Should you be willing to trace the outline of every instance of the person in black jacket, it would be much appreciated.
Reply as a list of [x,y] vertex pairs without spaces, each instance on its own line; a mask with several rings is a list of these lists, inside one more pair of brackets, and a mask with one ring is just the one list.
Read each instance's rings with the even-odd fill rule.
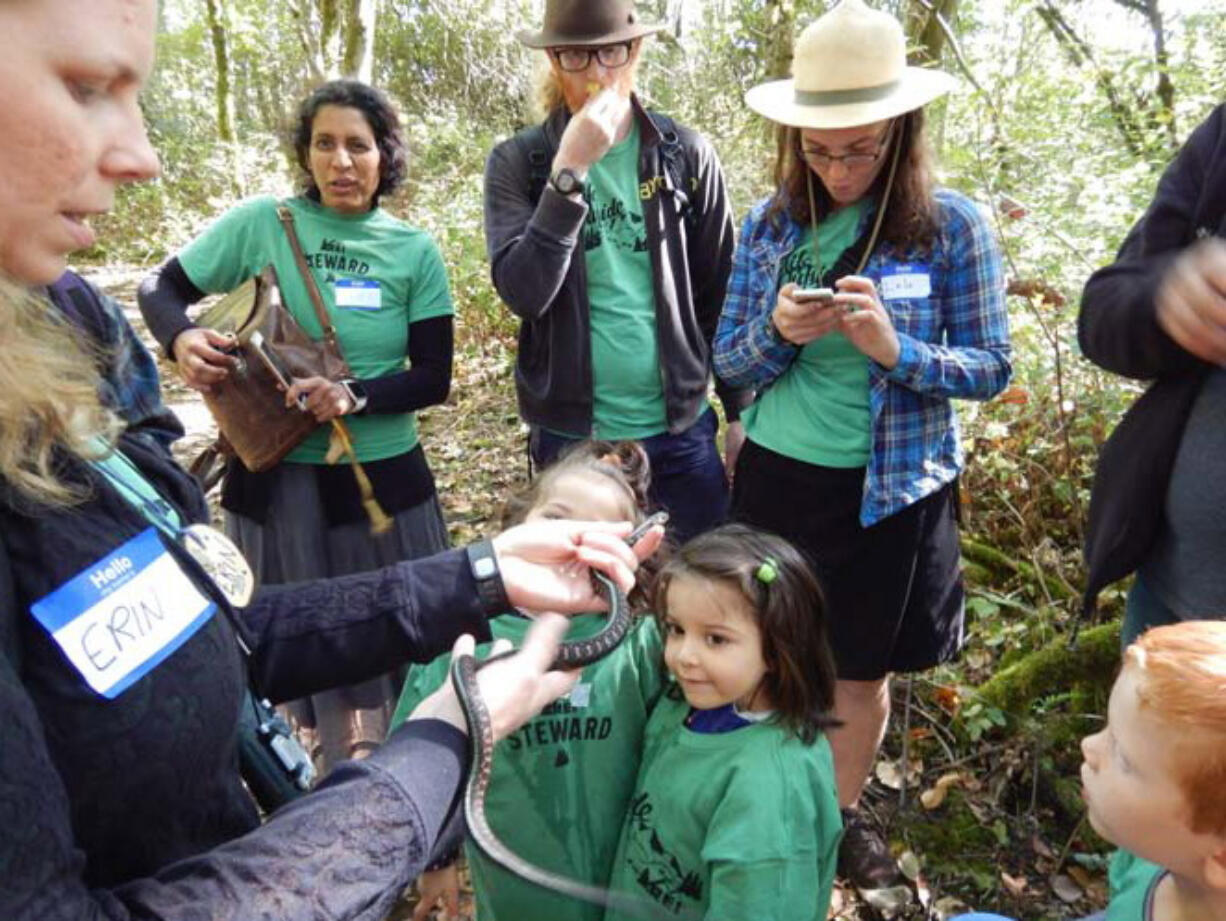
[[[204,541],[208,511],[197,482],[174,463],[149,357],[112,307],[64,271],[67,253],[94,241],[86,217],[109,208],[118,185],[156,175],[158,162],[145,134],[137,96],[152,66],[156,0],[30,0],[0,5],[0,30],[13,45],[0,62],[0,83],[10,100],[0,118],[0,280],[0,689],[0,917],[10,921],[62,919],[382,919],[406,883],[419,873],[457,801],[468,767],[469,750],[456,694],[446,685],[368,760],[343,764],[315,791],[280,809],[263,826],[238,776],[237,723],[249,684],[276,701],[359,679],[441,652],[463,632],[487,637],[486,616],[511,604],[539,609],[588,610],[596,600],[587,569],[595,565],[628,587],[635,558],[618,536],[628,531],[552,521],[505,533],[480,546],[338,579],[266,588],[234,604],[210,574],[217,556],[196,557],[194,535]],[[564,623],[555,622],[518,655],[483,670],[478,679],[493,713],[495,735],[504,735],[569,684],[569,677],[547,670]]]
[[[633,90],[643,39],[663,27],[641,22],[631,0],[548,0],[542,30],[519,32],[520,42],[547,53],[551,68],[542,92],[547,118],[497,146],[488,159],[485,180],[485,230],[494,286],[521,323],[515,376],[520,414],[529,425],[531,457],[538,466],[548,464],[566,444],[585,438],[640,441],[652,460],[652,500],[668,510],[676,537],[681,541],[724,519],[728,501],[727,479],[714,442],[717,420],[707,401],[711,375],[711,343],[724,297],[733,251],[733,228],[723,173],[713,149],[699,134],[643,107]],[[725,463],[730,471],[744,437],[738,414],[752,394],[715,381],[726,415]]]
[[1226,346],[1226,125],[1226,106],[1219,106],[1194,132],[1164,174],[1149,208],[1125,239],[1115,261],[1094,274],[1084,289],[1079,320],[1079,340],[1086,357],[1111,372],[1153,383],[1123,419],[1102,450],[1093,489],[1086,541],[1088,575],[1085,606],[1091,610],[1102,587],[1135,571],[1138,575],[1129,593],[1122,638],[1125,647],[1149,626],[1185,619],[1226,615],[1226,515]]

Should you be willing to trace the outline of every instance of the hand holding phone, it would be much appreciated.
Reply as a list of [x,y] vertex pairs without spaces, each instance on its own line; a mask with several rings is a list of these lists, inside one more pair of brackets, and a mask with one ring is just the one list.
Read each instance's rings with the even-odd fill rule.
[[823,302],[828,304],[833,302],[834,292],[831,288],[826,287],[810,288],[798,288],[793,289],[790,298],[798,303],[815,302]]

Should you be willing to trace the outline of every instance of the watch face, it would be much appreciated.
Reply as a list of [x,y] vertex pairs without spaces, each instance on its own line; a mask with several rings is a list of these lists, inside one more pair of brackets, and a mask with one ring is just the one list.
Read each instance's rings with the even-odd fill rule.
[[569,168],[564,168],[557,171],[552,178],[552,183],[554,187],[560,194],[569,195],[581,190],[582,184],[573,172]]

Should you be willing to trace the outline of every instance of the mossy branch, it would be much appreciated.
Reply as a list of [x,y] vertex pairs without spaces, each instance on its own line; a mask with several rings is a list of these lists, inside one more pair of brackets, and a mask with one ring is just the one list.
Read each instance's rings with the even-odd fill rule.
[[1079,593],[1064,580],[1040,571],[1030,563],[1016,559],[994,548],[964,536],[960,540],[962,556],[968,561],[995,573],[1007,573],[1019,576],[1026,580],[1044,586],[1050,599],[1060,601],[1076,601]]
[[1105,694],[1113,680],[1120,658],[1119,641],[1120,627],[1117,622],[1082,630],[1075,648],[1069,648],[1067,637],[1061,636],[1001,670],[976,690],[975,697],[1014,718],[1025,715],[1037,699],[1052,694],[1066,692],[1079,688]]

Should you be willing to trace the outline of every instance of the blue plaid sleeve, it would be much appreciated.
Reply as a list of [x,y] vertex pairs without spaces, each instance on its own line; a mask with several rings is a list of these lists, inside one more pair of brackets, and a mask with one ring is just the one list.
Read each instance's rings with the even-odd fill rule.
[[718,376],[732,386],[761,388],[775,380],[793,361],[799,348],[781,339],[770,317],[775,303],[774,279],[766,277],[768,269],[754,258],[756,245],[770,230],[763,216],[764,210],[760,205],[745,219],[733,259],[732,271],[722,311],[713,342],[713,365]]
[[937,194],[943,217],[943,231],[948,249],[948,272],[942,291],[933,294],[940,297],[945,333],[944,344],[928,343],[899,332],[900,354],[898,363],[885,377],[918,392],[941,397],[987,400],[1004,389],[1012,373],[1004,277],[999,249],[984,217],[969,199],[942,189]]

